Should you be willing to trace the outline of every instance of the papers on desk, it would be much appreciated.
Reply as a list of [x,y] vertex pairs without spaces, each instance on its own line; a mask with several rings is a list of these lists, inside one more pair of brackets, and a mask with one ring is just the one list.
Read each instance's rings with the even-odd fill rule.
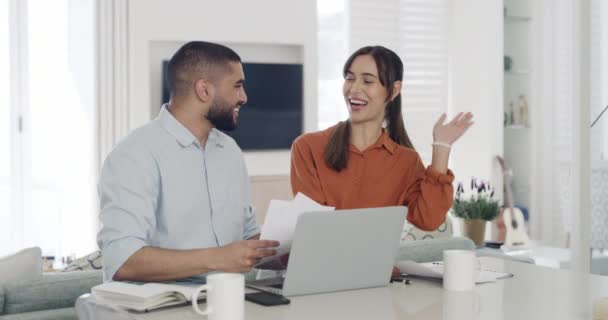
[[265,258],[260,261],[257,265],[263,264],[273,260],[289,252],[293,241],[293,236],[299,215],[305,212],[324,211],[332,211],[336,208],[324,206],[318,203],[301,193],[298,193],[292,201],[275,200],[271,200],[269,206],[261,232],[260,239],[273,240],[279,241],[280,245],[275,256]]
[[[442,262],[418,263],[411,261],[400,261],[396,264],[402,274],[406,274],[410,276],[437,279],[443,279],[443,275],[444,271]],[[502,279],[513,277],[513,274],[505,273],[481,269],[483,270],[479,270],[478,276],[476,282],[478,284],[492,282]]]

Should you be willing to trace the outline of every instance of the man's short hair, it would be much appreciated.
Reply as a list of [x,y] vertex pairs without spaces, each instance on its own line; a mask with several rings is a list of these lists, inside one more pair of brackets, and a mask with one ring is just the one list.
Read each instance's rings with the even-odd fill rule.
[[201,78],[213,79],[217,75],[218,71],[224,71],[228,70],[230,62],[242,62],[240,57],[234,50],[222,45],[208,42],[198,41],[193,41],[185,44],[173,55],[168,64],[168,81],[172,98],[187,92],[193,82]]

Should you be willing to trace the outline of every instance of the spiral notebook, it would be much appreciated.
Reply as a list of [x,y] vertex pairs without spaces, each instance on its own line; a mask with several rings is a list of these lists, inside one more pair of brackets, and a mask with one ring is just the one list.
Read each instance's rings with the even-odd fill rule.
[[[401,273],[410,276],[435,279],[443,279],[444,267],[442,262],[419,263],[407,260],[409,261],[400,261],[395,265],[400,269]],[[514,276],[513,274],[488,270],[481,268],[476,281],[477,284],[493,282],[503,279],[509,278]]]

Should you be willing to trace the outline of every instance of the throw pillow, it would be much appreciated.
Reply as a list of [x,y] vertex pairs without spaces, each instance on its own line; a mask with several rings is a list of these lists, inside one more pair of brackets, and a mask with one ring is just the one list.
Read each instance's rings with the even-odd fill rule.
[[407,241],[420,240],[434,239],[447,238],[452,237],[453,232],[451,219],[448,215],[445,222],[436,230],[432,231],[424,231],[417,228],[413,225],[406,221],[405,221],[403,230],[401,238],[402,243]]
[[19,281],[36,279],[42,275],[42,266],[41,249],[37,247],[24,249],[14,254],[0,258],[0,286],[10,283]]

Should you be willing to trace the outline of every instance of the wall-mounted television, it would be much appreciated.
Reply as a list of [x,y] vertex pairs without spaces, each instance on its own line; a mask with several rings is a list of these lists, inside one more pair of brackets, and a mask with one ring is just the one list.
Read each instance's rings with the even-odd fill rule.
[[[240,108],[237,129],[226,133],[235,139],[242,150],[267,150],[290,149],[293,141],[302,133],[303,121],[303,64],[261,63],[242,63],[245,76],[245,88],[248,99],[247,104]],[[169,102],[169,88],[167,78],[167,69],[168,61],[163,61],[163,73],[162,98],[164,103]]]

